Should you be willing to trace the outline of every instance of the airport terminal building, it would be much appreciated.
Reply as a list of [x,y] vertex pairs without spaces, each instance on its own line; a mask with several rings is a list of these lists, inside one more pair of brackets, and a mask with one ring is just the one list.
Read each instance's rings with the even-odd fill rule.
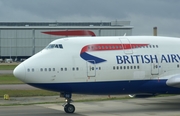
[[[111,22],[0,22],[0,59],[10,58],[15,59],[27,58],[33,55],[38,52],[44,48],[52,41],[59,38],[68,37],[68,35],[55,35],[43,33],[46,32],[67,31],[71,31],[84,30],[89,31],[95,34],[95,36],[123,36],[124,34],[128,35],[132,35],[132,30],[133,26],[130,25],[130,21],[113,21]],[[91,35],[87,35],[85,36],[89,36]]]

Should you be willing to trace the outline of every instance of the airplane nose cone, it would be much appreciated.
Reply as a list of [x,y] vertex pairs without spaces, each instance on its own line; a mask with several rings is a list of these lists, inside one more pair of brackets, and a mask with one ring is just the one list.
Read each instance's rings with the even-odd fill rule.
[[22,81],[26,80],[25,79],[25,67],[23,63],[19,64],[14,70],[13,73],[15,77]]

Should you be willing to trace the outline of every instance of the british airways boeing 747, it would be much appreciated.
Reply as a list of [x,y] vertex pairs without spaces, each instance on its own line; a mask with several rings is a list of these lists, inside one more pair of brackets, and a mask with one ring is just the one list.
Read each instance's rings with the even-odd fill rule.
[[72,113],[75,111],[75,107],[71,103],[71,99],[72,93],[83,94],[105,95],[126,94],[178,94],[180,93],[180,38],[147,36],[117,36],[115,37],[75,37],[58,39],[52,42],[45,48],[41,51],[23,62],[15,68],[14,73],[15,77],[32,86],[52,91],[60,92],[61,97],[64,97],[67,101],[64,107],[65,113]]

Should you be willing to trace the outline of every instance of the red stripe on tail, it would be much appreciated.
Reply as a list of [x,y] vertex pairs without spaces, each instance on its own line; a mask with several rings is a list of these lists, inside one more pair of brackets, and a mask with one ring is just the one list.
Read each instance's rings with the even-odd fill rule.
[[84,30],[67,30],[65,31],[52,31],[42,32],[42,33],[51,35],[60,36],[96,36],[92,31]]

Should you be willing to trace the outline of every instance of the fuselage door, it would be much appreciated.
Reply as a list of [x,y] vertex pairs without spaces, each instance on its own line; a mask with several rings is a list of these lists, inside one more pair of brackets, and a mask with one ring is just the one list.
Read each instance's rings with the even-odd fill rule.
[[157,63],[152,63],[151,66],[151,74],[154,75],[158,75],[159,73],[159,64]]
[[87,76],[90,77],[95,77],[96,75],[96,68],[95,61],[93,60],[89,60],[86,62],[87,68]]
[[151,74],[154,75],[159,75],[159,70],[160,66],[158,60],[159,62],[159,55],[155,54],[157,55],[154,55],[152,59],[153,59],[152,63],[151,64]]
[[133,54],[133,52],[130,41],[126,38],[120,38],[120,41],[121,43],[125,54]]

